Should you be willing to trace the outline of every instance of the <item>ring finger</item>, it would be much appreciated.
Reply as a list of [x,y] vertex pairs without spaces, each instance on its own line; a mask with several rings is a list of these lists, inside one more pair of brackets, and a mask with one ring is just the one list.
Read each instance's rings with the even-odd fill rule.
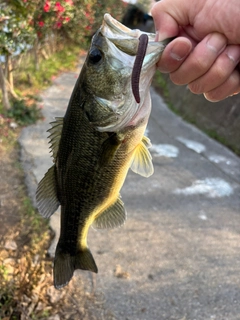
[[208,72],[196,80],[192,81],[188,86],[191,91],[196,94],[200,94],[201,93],[210,91],[216,88],[225,82],[230,76],[237,65],[240,59],[240,46],[236,45],[229,45],[224,51],[216,60]]
[[210,101],[215,102],[222,100],[230,96],[240,93],[240,73],[239,71],[235,69],[228,79],[222,84],[218,87],[208,92],[205,92],[204,95],[206,99]]
[[224,50],[227,44],[227,40],[225,36],[221,34],[217,33],[212,33],[204,38],[194,49],[189,55],[188,57],[175,72],[170,73],[170,77],[172,81],[176,84],[181,85],[187,84],[197,79],[207,72],[211,67],[217,58]]

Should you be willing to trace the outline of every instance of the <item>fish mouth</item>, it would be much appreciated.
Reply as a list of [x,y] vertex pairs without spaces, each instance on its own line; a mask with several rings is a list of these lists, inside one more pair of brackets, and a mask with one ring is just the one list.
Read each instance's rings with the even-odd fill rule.
[[137,29],[133,30],[127,27],[112,17],[110,14],[106,13],[104,16],[103,22],[101,28],[101,33],[112,42],[121,50],[127,54],[135,56],[137,52],[139,41],[139,37],[144,33],[148,36],[148,41],[150,42],[154,42],[155,38],[155,34],[151,33],[147,33],[141,31]]
[[[127,126],[138,113],[142,107],[144,103],[146,95],[146,88],[149,88],[154,73],[156,69],[156,64],[159,59],[162,52],[166,44],[165,42],[155,42],[156,34],[144,32],[137,29],[133,30],[127,27],[112,17],[110,14],[106,13],[99,31],[106,39],[108,44],[113,58],[111,61],[119,61],[113,66],[117,66],[119,62],[124,68],[128,69],[130,81],[129,86],[131,89],[131,76],[138,75],[137,85],[132,85],[132,89],[127,97],[123,97],[119,100],[113,101],[107,101],[101,97],[95,97],[99,104],[112,110],[112,115],[97,125],[97,129],[100,131],[117,131]],[[143,54],[141,64],[136,67],[140,69],[136,73],[134,62],[139,53],[139,39],[143,34],[147,40],[146,49]],[[124,98],[126,100],[120,100]],[[119,107],[116,108],[117,104]]]
[[103,28],[105,23],[109,29],[110,31],[111,29],[114,34],[114,32],[119,35],[120,34],[128,34],[132,36],[131,34],[135,33],[136,31],[129,28],[124,25],[112,17],[110,14],[106,13],[105,13],[103,21]]

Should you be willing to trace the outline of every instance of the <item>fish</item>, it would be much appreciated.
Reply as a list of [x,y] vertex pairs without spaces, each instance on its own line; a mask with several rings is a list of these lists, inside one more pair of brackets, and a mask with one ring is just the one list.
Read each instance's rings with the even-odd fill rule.
[[91,45],[69,101],[68,107],[64,116],[56,118],[51,124],[49,139],[53,159],[53,163],[37,186],[36,199],[38,210],[43,217],[48,218],[61,206],[61,220],[60,235],[56,249],[53,268],[53,281],[55,288],[59,289],[67,285],[73,276],[76,269],[86,270],[97,273],[98,269],[95,261],[87,243],[87,238],[90,225],[99,230],[122,226],[125,222],[127,214],[120,193],[129,169],[142,176],[149,177],[153,172],[152,158],[149,149],[151,145],[149,138],[144,135],[151,110],[150,85],[156,69],[156,64],[167,43],[155,41],[155,35],[137,30],[131,30],[116,20],[108,13],[104,15],[102,24],[92,38]]

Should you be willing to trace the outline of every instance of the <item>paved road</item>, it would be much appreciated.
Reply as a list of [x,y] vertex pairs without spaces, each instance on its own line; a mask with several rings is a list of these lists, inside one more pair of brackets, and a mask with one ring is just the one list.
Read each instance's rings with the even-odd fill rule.
[[[96,231],[91,229],[89,235],[89,243],[100,272],[95,278],[96,298],[106,311],[99,319],[137,320],[233,320],[240,319],[240,159],[223,146],[214,141],[192,126],[186,123],[168,109],[160,97],[152,90],[153,109],[149,123],[147,133],[153,144],[152,151],[155,174],[146,180],[130,171],[121,193],[128,213],[128,220],[124,226],[115,230]],[[46,131],[49,127],[49,122],[57,116],[63,116],[78,73],[64,73],[58,77],[50,88],[42,93],[45,121],[24,129],[20,141],[22,148],[22,159],[26,173],[26,180],[33,202],[37,183],[52,164],[48,148]],[[58,235],[59,213],[52,217],[51,224]],[[89,272],[77,271],[75,276],[83,278],[89,285]],[[53,255],[55,242],[50,249]]]

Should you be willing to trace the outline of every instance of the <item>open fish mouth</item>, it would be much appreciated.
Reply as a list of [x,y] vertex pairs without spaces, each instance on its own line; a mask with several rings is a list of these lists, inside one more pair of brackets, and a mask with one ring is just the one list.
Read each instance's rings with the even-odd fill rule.
[[[121,32],[124,36],[125,38],[126,34],[129,34],[130,37],[134,37],[134,34],[139,32],[139,30],[133,30],[127,27],[112,17],[110,14],[106,13],[104,16],[103,22],[102,24],[102,28],[103,30],[106,25],[107,27],[107,31],[120,36]],[[106,36],[107,36],[107,34],[103,34]]]
[[109,39],[112,42],[121,50],[126,53],[130,55],[136,55],[138,47],[139,41],[140,36],[144,33],[148,36],[148,41],[151,42],[155,42],[155,34],[151,33],[146,33],[141,31],[137,29],[133,30],[129,28],[122,24],[111,16],[110,14],[106,13],[104,16],[103,22],[101,27],[101,31],[102,35]]
[[[137,103],[140,103],[139,82],[140,78],[140,74],[143,64],[144,58],[146,53],[149,40],[154,42],[155,36],[154,34],[147,34],[142,33],[139,29],[132,30],[128,28],[122,24],[118,21],[112,18],[110,14],[104,14],[103,32],[107,31],[105,36],[111,41],[120,49],[126,53],[136,55],[136,59],[133,66],[132,77],[131,81],[132,89],[133,94]],[[111,32],[117,35],[118,39],[111,38]],[[108,28],[104,29],[105,25],[106,24]],[[130,41],[127,41],[129,37]],[[122,44],[124,40],[124,45]]]
[[129,74],[129,82],[127,86],[128,90],[125,89],[125,92],[129,91],[129,93],[116,96],[114,100],[107,100],[102,97],[95,97],[95,98],[99,104],[112,110],[108,117],[96,125],[97,129],[100,131],[117,131],[128,125],[137,114],[144,104],[151,81],[156,69],[156,64],[162,52],[165,47],[166,43],[155,41],[155,34],[141,31],[137,29],[133,30],[125,26],[118,21],[114,19],[111,15],[106,13],[104,17],[102,25],[99,30],[99,33],[106,39],[108,46],[108,53],[107,53],[113,67],[121,72],[125,72]]

